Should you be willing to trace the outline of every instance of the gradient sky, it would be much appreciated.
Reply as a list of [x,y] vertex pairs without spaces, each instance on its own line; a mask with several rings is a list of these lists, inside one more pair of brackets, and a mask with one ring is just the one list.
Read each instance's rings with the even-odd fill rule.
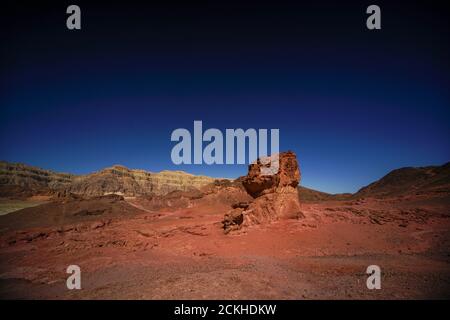
[[175,143],[170,141],[170,133],[177,128],[193,129],[193,120],[202,120],[204,128],[279,128],[281,150],[291,149],[297,153],[302,173],[302,185],[327,192],[353,192],[398,167],[442,164],[450,160],[449,55],[448,12],[425,1],[393,4],[377,1],[382,10],[382,30],[368,31],[365,26],[367,2],[339,4],[326,3],[277,7],[265,4],[232,6],[183,5],[151,6],[144,2],[99,4],[77,0],[82,10],[82,31],[68,31],[65,25],[65,8],[72,2],[53,4],[40,1],[32,5],[16,4],[2,8],[2,42],[0,84],[0,159],[25,163],[53,170],[82,174],[116,164],[153,171],[180,169],[192,173],[223,177],[236,177],[246,173],[245,165],[173,165],[169,154]]

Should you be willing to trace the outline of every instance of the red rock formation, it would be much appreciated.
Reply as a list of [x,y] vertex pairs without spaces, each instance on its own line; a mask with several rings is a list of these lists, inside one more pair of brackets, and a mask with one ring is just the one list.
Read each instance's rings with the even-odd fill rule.
[[[293,218],[303,218],[300,208],[297,186],[300,180],[300,172],[295,153],[288,151],[279,154],[279,171],[272,175],[264,175],[261,170],[264,166],[268,167],[271,162],[259,159],[254,163],[250,165],[248,174],[242,179],[242,183],[247,193],[253,197],[253,201],[244,205],[239,204],[233,205],[233,209],[226,214],[223,221],[223,227],[226,233],[233,230],[239,229],[244,225],[250,225],[268,222],[280,219]],[[266,166],[263,162],[268,163]]]
[[256,198],[262,195],[277,192],[278,192],[280,188],[291,186],[290,187],[296,188],[300,180],[300,173],[297,161],[296,156],[291,150],[278,155],[279,161],[279,168],[278,172],[272,175],[262,175],[262,167],[269,167],[271,157],[265,158],[265,162],[267,165],[263,163],[262,159],[259,159],[254,163],[249,166],[249,171],[246,177],[244,178],[242,183],[247,191],[252,197]]

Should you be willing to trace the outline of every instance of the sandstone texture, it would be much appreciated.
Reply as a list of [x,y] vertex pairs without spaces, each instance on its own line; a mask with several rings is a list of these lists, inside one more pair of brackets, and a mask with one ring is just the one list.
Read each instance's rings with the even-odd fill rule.
[[291,151],[289,151],[278,154],[279,166],[278,171],[271,175],[267,175],[263,174],[262,167],[270,165],[270,159],[259,159],[254,163],[250,165],[248,174],[241,181],[247,193],[254,199],[248,203],[241,203],[232,205],[233,209],[226,213],[222,222],[225,233],[239,229],[243,226],[247,226],[269,222],[281,219],[294,219],[305,218],[300,209],[299,195],[297,187],[301,177],[296,155]]
[[255,198],[265,194],[275,193],[286,187],[296,188],[300,181],[300,171],[295,153],[288,151],[278,155],[279,161],[279,170],[271,175],[262,175],[262,167],[269,167],[271,157],[266,157],[264,165],[262,159],[258,159],[255,163],[250,164],[248,174],[243,179],[242,183],[249,194]]

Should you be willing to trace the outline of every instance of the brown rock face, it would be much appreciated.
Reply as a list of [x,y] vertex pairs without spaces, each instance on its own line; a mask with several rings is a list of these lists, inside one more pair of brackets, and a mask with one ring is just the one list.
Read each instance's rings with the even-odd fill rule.
[[[241,180],[246,192],[254,198],[250,203],[232,205],[233,209],[226,214],[223,221],[223,226],[225,233],[239,229],[243,226],[246,226],[268,222],[280,219],[297,219],[305,217],[301,213],[297,186],[300,180],[300,172],[297,161],[296,156],[292,151],[279,153],[279,171],[272,175],[264,175],[261,170],[265,165],[261,159],[250,165],[248,174]],[[268,163],[267,168],[271,162],[266,160],[264,163]]]
[[60,190],[66,188],[71,182],[74,176],[70,174],[54,172],[18,163],[9,163],[4,161],[0,161],[0,197],[25,198],[35,195],[51,195],[53,190]]
[[249,172],[242,182],[246,190],[251,196],[255,198],[265,194],[277,192],[280,188],[287,187],[291,187],[296,188],[300,180],[300,173],[296,157],[296,155],[291,151],[290,151],[279,154],[279,169],[277,173],[272,175],[262,175],[262,168],[264,167],[269,168],[271,157],[266,158],[265,165],[260,158],[254,163],[249,166]]
[[240,229],[241,226],[244,221],[244,216],[243,211],[238,208],[236,208],[232,210],[225,214],[223,222],[223,226],[225,233],[229,233],[231,231]]
[[[131,169],[118,165],[85,175],[75,175],[55,172],[21,164],[0,161],[0,197],[15,197],[19,195],[25,198],[34,195],[53,195],[75,194],[87,197],[95,197],[114,193],[126,196],[155,195],[164,195],[174,191],[190,191],[195,190],[215,182],[215,178],[194,175],[181,171],[163,171],[156,173],[139,170]],[[224,180],[216,182],[222,184],[231,183]]]

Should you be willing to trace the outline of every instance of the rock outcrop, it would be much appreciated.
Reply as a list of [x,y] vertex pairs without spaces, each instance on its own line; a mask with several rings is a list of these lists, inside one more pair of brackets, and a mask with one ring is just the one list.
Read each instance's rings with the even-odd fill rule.
[[288,151],[279,154],[279,167],[277,172],[271,175],[263,174],[262,169],[270,163],[269,159],[259,159],[254,163],[250,165],[248,174],[241,180],[246,192],[254,198],[248,203],[238,203],[232,206],[231,210],[226,213],[222,222],[225,233],[239,229],[243,226],[246,226],[268,222],[280,219],[298,219],[304,217],[300,210],[300,206],[297,186],[300,181],[300,172],[296,156],[292,151]]
[[[275,156],[259,159],[254,163],[250,165],[248,174],[243,179],[242,184],[250,195],[255,198],[265,194],[275,193],[286,187],[296,188],[300,180],[300,172],[297,161],[296,156],[293,152],[288,151]],[[277,156],[279,159],[279,170],[270,175],[263,175],[262,170],[264,167],[269,168],[271,162],[269,162]]]

